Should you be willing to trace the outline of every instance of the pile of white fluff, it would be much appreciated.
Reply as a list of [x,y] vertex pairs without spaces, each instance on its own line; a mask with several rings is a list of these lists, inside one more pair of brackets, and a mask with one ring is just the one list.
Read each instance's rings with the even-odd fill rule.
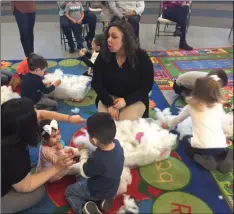
[[90,77],[81,75],[82,76],[74,75],[64,75],[62,70],[60,69],[56,69],[54,73],[50,73],[44,76],[44,81],[47,82],[53,82],[60,79],[61,81],[61,85],[54,90],[54,91],[49,94],[50,97],[58,99],[69,99],[82,100],[88,92],[89,91],[91,86],[90,85],[91,79]]
[[8,86],[1,86],[1,104],[5,103],[6,102],[11,99],[18,98],[20,98],[20,95],[17,93],[13,92],[12,87],[10,86],[6,87]]
[[[133,168],[146,165],[152,163],[166,159],[170,156],[171,150],[176,142],[176,135],[169,133],[169,131],[164,129],[159,125],[157,121],[150,119],[145,119],[141,118],[141,119],[134,121],[120,121],[116,122],[117,132],[115,137],[120,143],[124,151],[125,161],[124,165],[127,167]],[[84,131],[84,135],[76,137],[74,140],[75,145],[78,146],[82,143],[84,143],[89,151],[92,152],[96,149],[89,141],[89,137],[87,131]],[[137,139],[137,134],[142,133],[141,139]]]
[[[229,139],[233,139],[233,112],[226,113],[223,109],[223,114],[222,119],[221,121],[223,130],[225,134]],[[190,116],[183,121],[177,125],[176,131],[178,132],[180,136],[179,137],[180,141],[184,136],[188,135],[192,135],[192,121]],[[174,117],[175,117],[175,115],[171,115],[169,108],[165,109],[162,111],[156,108],[155,110],[156,112],[156,116],[160,124],[161,123],[166,123]],[[180,110],[183,111],[183,108]]]
[[117,213],[119,214],[123,214],[127,212],[134,213],[132,214],[137,214],[139,213],[139,209],[137,205],[136,204],[135,200],[128,195],[124,194],[123,196],[124,196],[123,202],[124,204],[119,210]]

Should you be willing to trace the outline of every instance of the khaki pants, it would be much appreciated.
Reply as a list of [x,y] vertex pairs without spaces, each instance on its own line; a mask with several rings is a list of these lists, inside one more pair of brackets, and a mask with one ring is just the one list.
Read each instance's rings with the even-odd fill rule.
[[[142,117],[146,109],[146,106],[140,101],[137,102],[131,105],[124,107],[121,111],[120,109],[119,117],[119,121],[122,120],[136,120]],[[108,112],[108,108],[100,101],[99,100],[98,107],[98,112]]]

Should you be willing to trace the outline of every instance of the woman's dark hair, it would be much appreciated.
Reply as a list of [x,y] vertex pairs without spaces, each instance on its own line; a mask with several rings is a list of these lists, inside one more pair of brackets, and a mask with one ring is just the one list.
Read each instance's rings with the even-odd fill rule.
[[97,46],[100,46],[101,50],[103,49],[104,45],[104,40],[105,42],[104,35],[105,34],[98,34],[96,35],[95,36],[95,40],[94,41]]
[[[52,120],[45,120],[41,121],[39,126],[40,128],[40,134],[43,139],[47,141],[49,140],[50,136],[47,132],[44,131],[43,127],[46,125],[50,125],[51,121]],[[53,131],[57,131],[56,130],[52,128]]]
[[228,83],[228,79],[227,75],[225,71],[221,69],[216,69],[218,70],[213,70],[210,72],[209,72],[208,76],[217,75],[221,80],[221,87],[225,87]]
[[[20,144],[25,146],[29,145],[30,146],[37,146],[40,140],[39,130],[39,126],[38,124],[36,111],[35,111],[33,102],[29,99],[25,98],[20,98],[16,99],[12,99],[8,101],[1,105],[1,134],[2,146],[6,146],[11,144]],[[12,140],[6,140],[10,138]]]
[[132,26],[131,25],[131,24],[126,21],[122,20],[118,20],[110,24],[105,31],[104,35],[105,37],[104,49],[102,53],[103,59],[108,63],[113,55],[109,50],[108,47],[108,42],[107,42],[109,35],[109,31],[111,27],[115,27],[119,29],[123,34],[123,36],[122,40],[126,56],[127,60],[129,61],[132,68],[134,68],[138,62],[137,53],[139,46],[138,42],[136,40],[136,36]]
[[39,68],[39,69],[43,69],[42,70],[48,67],[48,64],[46,60],[41,56],[34,53],[30,53],[27,59],[28,65],[30,70],[33,71]]

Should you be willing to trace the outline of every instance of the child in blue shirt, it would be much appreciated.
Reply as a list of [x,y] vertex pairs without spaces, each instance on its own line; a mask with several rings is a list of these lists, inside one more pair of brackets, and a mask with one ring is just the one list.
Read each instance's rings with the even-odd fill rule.
[[[117,140],[114,140],[116,133],[116,126],[114,121],[108,113],[96,113],[87,120],[87,128],[90,138],[91,143],[98,147],[89,158],[88,153],[83,144],[79,147],[81,155],[80,158],[80,169],[82,178],[75,183],[69,186],[65,192],[66,198],[74,211],[81,214],[84,210],[85,213],[102,213],[101,210],[106,210],[110,209],[112,204],[110,203],[115,196],[119,187],[122,172],[124,164],[124,155],[123,150],[120,144]],[[96,203],[101,203],[101,207],[98,207]]]

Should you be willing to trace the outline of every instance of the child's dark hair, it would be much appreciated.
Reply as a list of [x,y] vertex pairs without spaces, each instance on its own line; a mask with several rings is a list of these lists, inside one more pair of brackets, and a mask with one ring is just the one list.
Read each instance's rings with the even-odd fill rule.
[[100,46],[101,51],[102,50],[104,46],[105,39],[104,38],[104,34],[98,34],[94,36],[96,37],[95,38],[94,41],[97,46]]
[[[46,141],[48,141],[50,139],[50,135],[46,132],[44,131],[43,127],[46,125],[50,125],[51,121],[52,120],[43,120],[42,122],[41,120],[39,127],[40,125],[40,128],[41,138]],[[57,131],[56,130],[52,128],[53,131]]]
[[40,69],[44,69],[48,67],[48,64],[46,60],[41,56],[34,53],[30,53],[27,59],[28,65],[30,70],[33,71],[39,68]]
[[221,87],[222,87],[226,86],[228,82],[228,78],[226,73],[225,71],[221,69],[216,69],[218,70],[212,70],[208,75],[208,76],[217,75],[221,80]]
[[109,113],[100,113],[102,112],[92,115],[87,121],[87,129],[89,134],[91,138],[95,138],[101,143],[105,145],[112,143],[113,139],[114,140],[116,133],[116,126],[114,121],[110,115]]

